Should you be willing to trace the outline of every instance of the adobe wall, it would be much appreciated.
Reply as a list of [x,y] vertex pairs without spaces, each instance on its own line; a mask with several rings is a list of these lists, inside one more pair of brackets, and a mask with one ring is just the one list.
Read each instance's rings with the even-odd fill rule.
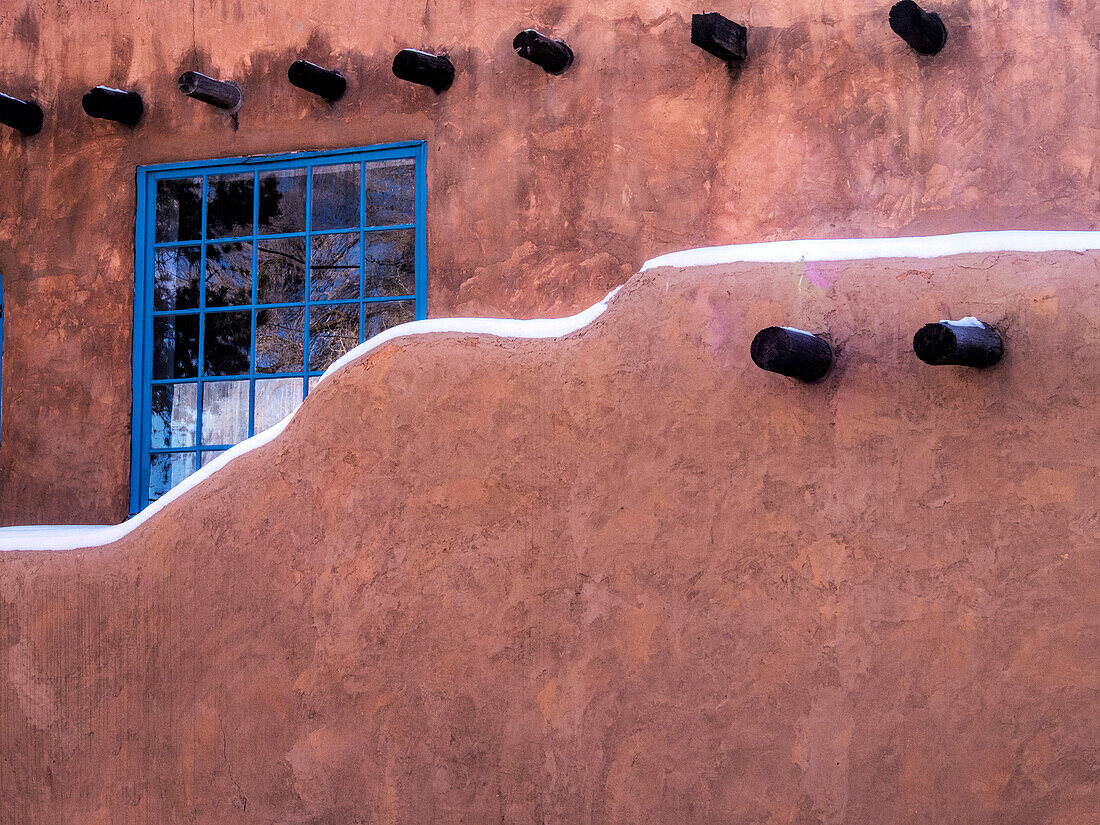
[[[653,823],[778,822],[802,825],[1084,825],[1095,820],[1100,581],[1095,561],[1100,360],[1100,253],[1008,254],[916,260],[659,269],[634,277],[595,323],[561,340],[506,340],[462,333],[397,339],[326,380],[276,440],[237,459],[112,546],[74,552],[0,553],[0,821],[108,823]],[[973,313],[1001,330],[1007,354],[986,371],[922,365],[910,352],[911,333],[926,321]],[[755,369],[747,353],[758,328],[785,322],[828,334],[837,355],[832,373],[810,386]]]
[[[889,235],[999,228],[1096,228],[1100,217],[1097,3],[1093,0],[1025,4],[986,0],[941,2],[950,35],[945,51],[932,59],[916,56],[887,28],[887,2],[772,0],[720,9],[750,26],[750,59],[735,73],[688,42],[691,4],[619,0],[603,3],[401,2],[245,3],[222,0],[69,0],[61,4],[11,0],[0,9],[0,89],[40,100],[47,111],[44,132],[30,139],[0,133],[0,265],[7,297],[0,460],[0,523],[119,520],[126,513],[129,451],[135,166],[146,163],[361,145],[414,138],[428,140],[429,314],[560,315],[591,303],[656,253],[700,245],[796,237]],[[449,51],[459,71],[454,87],[441,96],[396,80],[389,71],[393,54],[405,45]],[[80,95],[99,82],[138,89],[150,105],[145,121],[133,132],[83,116]],[[188,68],[236,80],[246,92],[238,123],[178,94],[175,79]],[[510,39],[528,25],[567,39],[578,57],[567,75],[553,79],[514,55]],[[333,108],[288,85],[285,68],[299,56],[342,70],[351,80],[346,98]]]

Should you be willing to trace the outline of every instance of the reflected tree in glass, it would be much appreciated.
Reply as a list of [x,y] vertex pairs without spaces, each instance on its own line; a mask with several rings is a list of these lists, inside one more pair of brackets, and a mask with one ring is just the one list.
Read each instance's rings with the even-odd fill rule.
[[252,244],[248,242],[232,242],[220,244],[211,244],[207,246],[206,267],[206,305],[212,307],[250,304],[252,297]]

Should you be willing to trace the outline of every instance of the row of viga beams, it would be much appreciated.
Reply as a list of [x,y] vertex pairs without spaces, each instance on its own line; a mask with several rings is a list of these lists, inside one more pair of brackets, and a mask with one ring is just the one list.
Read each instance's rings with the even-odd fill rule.
[[[715,13],[693,14],[691,24],[691,43],[726,62],[742,61],[747,58],[748,28]],[[924,11],[912,0],[901,0],[890,9],[890,27],[917,52],[928,55],[936,54],[946,43],[947,31],[938,14]],[[456,70],[448,56],[414,49],[403,49],[394,58],[392,70],[396,78],[429,87],[439,94],[451,87]],[[98,85],[83,96],[82,107],[89,116],[113,121],[131,127],[137,125],[144,113],[144,105],[140,93]],[[551,38],[532,29],[524,29],[513,39],[513,47],[519,56],[539,66],[549,74],[560,75],[570,67],[575,54],[563,40]],[[178,87],[182,94],[233,115],[243,104],[243,91],[235,82],[216,79],[195,71],[187,71],[179,78]],[[343,96],[347,85],[342,73],[299,59],[288,69],[288,79],[293,85],[334,103]],[[39,133],[43,123],[43,111],[35,100],[23,100],[0,93],[0,123],[27,135]]]
[[[404,49],[393,59],[393,74],[400,79],[428,86],[439,93],[451,87],[455,74],[454,66],[445,54],[438,55],[412,49]],[[98,85],[83,96],[82,107],[88,116],[110,120],[131,127],[136,126],[145,111],[140,93]],[[230,115],[235,114],[243,105],[243,90],[235,82],[216,79],[196,71],[183,72],[178,81],[178,91],[191,98],[221,110]],[[547,37],[531,28],[518,33],[513,42],[516,53],[552,74],[562,74],[573,62],[573,52],[564,41]],[[347,85],[342,73],[299,59],[288,68],[288,80],[293,85],[334,103],[344,95]],[[0,93],[0,122],[27,135],[38,134],[44,120],[42,108],[34,100],[23,100]]]
[[[1000,362],[1004,352],[1003,342],[996,330],[976,318],[969,317],[958,321],[943,320],[923,325],[913,337],[913,351],[922,362],[935,366],[961,366],[981,369]],[[833,359],[832,349],[825,337],[792,327],[774,326],[759,330],[750,345],[750,357],[759,368],[805,382],[816,382],[829,372]]]

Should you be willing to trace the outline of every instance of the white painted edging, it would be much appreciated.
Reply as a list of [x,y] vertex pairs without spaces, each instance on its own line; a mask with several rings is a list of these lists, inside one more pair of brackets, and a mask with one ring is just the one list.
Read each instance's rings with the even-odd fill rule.
[[[796,240],[711,247],[666,254],[644,263],[641,272],[660,267],[690,267],[741,262],[778,263],[896,258],[928,258],[973,253],[1076,251],[1100,250],[1100,231],[995,231],[903,238]],[[100,546],[116,541],[237,457],[273,440],[283,431],[294,413],[278,424],[229,449],[137,515],[118,526],[39,526],[0,528],[0,550],[64,550]],[[598,304],[569,318],[524,320],[467,318],[446,318],[422,320],[393,327],[354,348],[327,368],[322,380],[357,358],[396,338],[426,333],[467,333],[519,338],[555,338],[577,331],[601,316],[618,288]]]
[[[295,413],[291,413],[278,424],[227,450],[136,515],[121,524],[84,526],[61,525],[27,526],[0,528],[0,551],[67,550],[103,546],[122,538],[169,504],[205,480],[234,459],[274,440],[287,426]],[[420,320],[391,327],[354,348],[332,364],[321,377],[321,383],[345,366],[394,339],[433,333],[483,334],[506,338],[555,338],[565,336],[590,324],[601,315],[619,290],[618,287],[600,302],[577,314],[565,318],[523,320],[488,318],[444,318]]]
[[1021,231],[974,232],[932,236],[891,238],[794,240],[709,247],[666,254],[647,261],[641,271],[662,267],[692,267],[744,262],[775,263],[856,260],[883,258],[930,258],[972,253],[1076,251],[1081,252],[1100,249],[1100,231]]

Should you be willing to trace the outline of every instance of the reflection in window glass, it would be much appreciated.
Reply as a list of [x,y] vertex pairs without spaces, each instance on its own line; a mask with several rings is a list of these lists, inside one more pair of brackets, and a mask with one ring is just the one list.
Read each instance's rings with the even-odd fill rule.
[[251,312],[218,312],[205,315],[205,329],[203,359],[204,375],[223,376],[246,374],[249,372],[251,340]]
[[207,178],[207,238],[238,237],[251,234],[253,222],[253,203],[254,175],[250,172],[225,175],[212,175]]
[[305,231],[306,181],[306,170],[300,168],[277,170],[261,173],[259,177],[259,186],[258,209],[260,225],[258,230],[259,234],[272,234]]
[[155,242],[195,241],[201,238],[201,220],[202,178],[187,178],[186,179],[164,180],[158,181],[156,188],[155,223]]
[[351,228],[359,226],[360,202],[359,194],[360,172],[359,163],[314,168],[313,176],[312,205],[312,231],[319,231]]
[[255,406],[254,415],[256,432],[260,432],[278,423],[297,408],[303,399],[303,381],[300,377],[257,380],[255,386]]
[[150,458],[148,491],[149,501],[157,499],[170,489],[182,481],[195,470],[196,455],[192,452],[180,453],[152,454]]
[[152,389],[151,445],[153,449],[161,448],[190,447],[196,444],[197,383],[169,384],[155,385]]
[[142,301],[148,311],[143,352],[146,387],[140,401],[143,420],[136,422],[134,498],[138,507],[160,495],[200,465],[205,465],[228,446],[279,422],[296,407],[330,364],[365,338],[413,318],[423,303],[423,280],[418,294],[416,251],[423,248],[423,226],[417,222],[417,191],[423,147],[404,147],[304,156],[296,167],[286,158],[149,170],[145,220],[155,223],[151,244],[138,251],[146,281]]
[[320,235],[311,238],[310,300],[357,300],[359,296],[359,277],[361,253],[360,248],[360,234],[356,232]]
[[252,304],[252,244],[248,242],[230,242],[226,243],[208,245],[206,259],[205,303],[208,307],[231,306]]
[[415,278],[414,255],[415,231],[411,229],[367,233],[364,259],[365,273],[365,297],[409,296],[415,293]]
[[367,163],[365,169],[365,226],[391,226],[399,224],[412,224],[414,220],[415,190],[415,163],[413,159],[397,159]]
[[257,299],[260,304],[299,302],[304,301],[305,279],[305,256],[306,242],[304,238],[266,239],[259,242],[257,268]]
[[200,251],[199,247],[170,247],[157,250],[154,255],[154,310],[176,310],[197,308],[199,304],[199,271]]
[[309,347],[309,370],[322,370],[353,347],[359,342],[359,304],[344,304],[317,307],[311,308],[309,327],[310,340]]
[[256,334],[256,373],[283,373],[300,372],[303,368],[305,329],[304,319],[305,311],[303,307],[292,307],[288,308],[266,309],[258,310]]
[[204,467],[215,459],[225,451],[223,450],[205,450],[200,453],[200,467]]
[[203,445],[230,445],[238,443],[248,437],[249,406],[249,393],[250,385],[248,381],[217,381],[203,383],[201,436]]
[[184,378],[195,378],[198,373],[198,346],[199,316],[195,314],[189,315],[155,317],[152,327],[153,339],[153,354],[152,375],[153,379]]
[[415,317],[415,306],[413,300],[408,301],[368,303],[364,304],[365,339],[368,339],[390,327],[413,321]]

